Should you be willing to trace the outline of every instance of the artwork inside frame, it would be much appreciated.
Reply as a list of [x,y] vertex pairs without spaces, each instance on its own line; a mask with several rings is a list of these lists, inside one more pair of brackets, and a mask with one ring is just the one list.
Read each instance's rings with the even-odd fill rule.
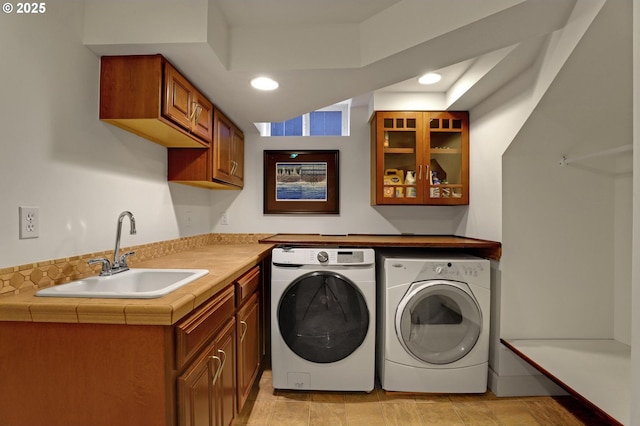
[[286,151],[264,150],[264,214],[306,213],[311,214],[339,214],[339,150],[320,150]]

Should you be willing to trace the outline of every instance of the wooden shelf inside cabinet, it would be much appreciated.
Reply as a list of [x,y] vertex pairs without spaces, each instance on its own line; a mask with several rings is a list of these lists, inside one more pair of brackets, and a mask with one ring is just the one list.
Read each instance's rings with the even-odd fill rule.
[[160,54],[151,55],[107,56],[101,57],[100,84],[100,119],[142,137],[167,147],[188,147],[198,148],[210,146],[213,128],[212,115],[213,108],[211,103],[171,64]]
[[387,154],[413,154],[415,153],[415,149],[413,148],[384,148],[384,153]]
[[444,154],[442,155],[453,154],[462,154],[463,151],[461,149],[443,148],[432,148],[431,151],[432,155],[437,155]]

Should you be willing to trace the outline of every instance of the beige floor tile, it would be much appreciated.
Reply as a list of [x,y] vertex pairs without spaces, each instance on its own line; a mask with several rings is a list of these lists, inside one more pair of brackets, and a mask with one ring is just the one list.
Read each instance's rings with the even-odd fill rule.
[[416,403],[416,409],[421,418],[424,425],[435,426],[464,426],[464,424],[454,407],[453,403],[447,400],[445,401]]
[[269,426],[270,424],[273,411],[275,404],[275,400],[262,400],[248,401],[242,411],[234,423],[234,425],[239,426]]
[[379,393],[375,390],[369,393],[363,392],[345,392],[345,402],[350,403],[373,402],[379,402]]
[[417,394],[397,392],[390,392],[384,391],[378,393],[378,397],[381,402],[394,402],[411,401],[415,401]]
[[541,424],[548,426],[577,426],[583,424],[559,403],[550,398],[538,401],[527,401],[526,403],[533,417]]
[[273,389],[271,370],[265,370],[251,394],[243,410],[233,424],[237,426],[391,426],[397,425],[452,426],[494,425],[509,426],[577,426],[581,425],[606,426],[606,422],[597,416],[587,407],[571,397],[524,397],[500,398],[489,392],[482,394],[418,394],[387,392],[378,387],[371,392],[332,392],[277,390]]
[[385,426],[385,421],[382,406],[378,401],[373,402],[347,402],[345,406],[346,410],[347,424],[350,426]]
[[327,402],[315,402],[310,405],[310,411],[309,426],[347,426],[346,409],[344,402],[339,403]]
[[388,402],[381,403],[383,410],[386,426],[418,426],[422,425],[422,419],[418,412],[415,401],[411,400],[412,401]]
[[345,392],[315,392],[311,394],[311,401],[316,402],[336,403],[340,403],[345,404]]
[[308,401],[304,402],[296,401],[295,402],[283,400],[278,400],[274,403],[274,407],[270,422],[270,425],[275,426],[308,426],[310,414],[310,406]]
[[443,402],[450,402],[449,394],[422,393],[414,394],[414,400],[418,403]]
[[311,398],[311,392],[306,391],[284,390],[279,389],[275,391],[277,396],[278,396],[278,400],[295,401],[309,401]]
[[452,401],[454,408],[466,426],[485,426],[500,425],[499,421],[491,411],[484,401],[481,400],[476,402],[465,401],[459,402]]
[[526,401],[510,400],[493,400],[491,401],[486,401],[486,404],[489,409],[501,424],[512,426],[541,426],[541,425],[532,414]]

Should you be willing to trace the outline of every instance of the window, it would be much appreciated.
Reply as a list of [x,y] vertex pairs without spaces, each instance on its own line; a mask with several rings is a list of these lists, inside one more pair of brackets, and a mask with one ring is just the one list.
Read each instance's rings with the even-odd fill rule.
[[256,123],[256,126],[260,132],[261,136],[349,136],[349,116],[350,100],[295,117],[284,122]]

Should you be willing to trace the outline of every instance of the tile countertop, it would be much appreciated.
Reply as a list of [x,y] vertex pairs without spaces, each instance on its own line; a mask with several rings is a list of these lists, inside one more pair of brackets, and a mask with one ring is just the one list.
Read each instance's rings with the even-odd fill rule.
[[181,252],[138,263],[134,268],[188,268],[209,269],[209,274],[162,297],[153,299],[118,299],[39,297],[34,294],[39,289],[21,290],[20,294],[0,298],[0,321],[45,322],[155,325],[172,325],[195,308],[241,276],[268,255],[274,244],[258,244],[214,245]]

